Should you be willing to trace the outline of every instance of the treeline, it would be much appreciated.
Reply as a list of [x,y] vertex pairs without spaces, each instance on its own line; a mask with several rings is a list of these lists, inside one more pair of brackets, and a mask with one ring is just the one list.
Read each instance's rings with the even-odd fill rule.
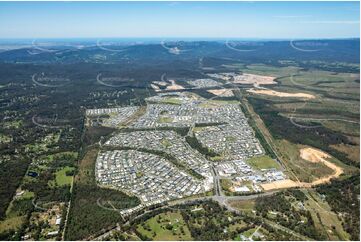
[[257,126],[255,122],[250,114],[247,109],[247,108],[244,107],[244,104],[241,104],[240,106],[243,112],[247,118],[249,124],[255,132],[255,137],[259,140],[267,155],[274,159],[277,159],[277,157],[273,150],[270,146],[266,140],[264,136],[260,130]]
[[141,203],[137,197],[131,197],[122,192],[117,190],[99,187],[96,182],[95,177],[95,162],[97,154],[97,149],[88,149],[79,164],[79,168],[75,177],[73,191],[71,195],[71,204],[65,236],[65,240],[79,240],[89,238],[94,235],[98,234],[110,227],[115,225],[118,222],[123,222],[119,212],[110,210],[100,207],[98,203],[102,201],[119,201],[117,209],[123,209],[133,207]]
[[19,160],[15,159],[14,160],[0,163],[0,219],[4,219],[6,210],[14,195],[16,190],[19,186],[26,171],[30,161]]
[[346,232],[348,232],[351,236],[351,240],[359,241],[360,237],[360,203],[359,199],[360,193],[360,178],[359,174],[358,174],[343,180],[332,180],[331,183],[322,185],[316,188],[317,192],[324,195],[326,200],[336,214],[342,214],[343,219],[342,224]]
[[121,129],[121,132],[126,132],[143,131],[174,131],[180,135],[182,136],[186,136],[188,134],[189,130],[189,128],[187,127],[159,127],[155,128],[125,128]]
[[113,133],[116,129],[111,128],[107,127],[85,127],[84,130],[83,134],[81,137],[83,147],[97,143],[101,138],[102,137],[107,136]]
[[218,154],[212,150],[208,148],[203,146],[198,140],[195,136],[186,136],[185,138],[187,143],[194,149],[198,150],[201,153],[208,157],[215,157],[220,155]]
[[110,226],[114,226],[118,222],[123,222],[119,212],[105,209],[99,206],[98,203],[100,199],[104,201],[122,201],[122,203],[117,203],[123,205],[116,208],[119,209],[123,209],[133,207],[139,204],[139,200],[135,197],[130,197],[119,191],[99,187],[95,184],[85,184],[75,183],[72,196],[73,198],[70,210],[70,214],[65,235],[66,240],[81,240],[100,233]]

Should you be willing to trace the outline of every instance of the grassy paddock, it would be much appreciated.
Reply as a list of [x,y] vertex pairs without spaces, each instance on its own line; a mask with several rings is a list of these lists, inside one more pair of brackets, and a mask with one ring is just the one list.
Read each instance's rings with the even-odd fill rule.
[[259,169],[269,169],[274,168],[279,169],[280,167],[280,165],[273,159],[267,155],[262,155],[264,156],[260,156],[249,158],[251,159],[246,160],[246,164],[247,163],[254,168]]
[[230,205],[238,210],[248,212],[252,212],[250,211],[254,210],[255,202],[254,200],[240,200],[238,201],[232,201],[231,200]]
[[68,176],[67,173],[68,172],[74,171],[75,168],[67,166],[59,170],[55,173],[55,180],[50,182],[50,185],[53,186],[57,185],[58,186],[71,185],[72,181],[72,176]]
[[174,240],[192,240],[192,238],[189,230],[183,219],[182,215],[178,212],[167,212],[159,214],[149,219],[143,223],[137,226],[137,232],[153,240],[161,240],[165,241]]

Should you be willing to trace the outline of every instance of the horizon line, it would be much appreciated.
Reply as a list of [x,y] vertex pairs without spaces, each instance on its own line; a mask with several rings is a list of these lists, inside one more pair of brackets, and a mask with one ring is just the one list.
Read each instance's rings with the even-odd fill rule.
[[155,40],[177,40],[177,39],[181,40],[185,39],[194,40],[221,40],[225,41],[230,40],[241,40],[256,41],[279,40],[279,41],[284,40],[290,41],[293,40],[329,40],[356,39],[360,39],[360,36],[352,36],[348,37],[298,37],[294,38],[286,37],[275,38],[245,37],[19,37],[21,38],[15,37],[10,37],[0,38],[0,40],[101,40],[105,39],[124,40],[128,39],[134,40],[139,39],[146,40],[144,39]]

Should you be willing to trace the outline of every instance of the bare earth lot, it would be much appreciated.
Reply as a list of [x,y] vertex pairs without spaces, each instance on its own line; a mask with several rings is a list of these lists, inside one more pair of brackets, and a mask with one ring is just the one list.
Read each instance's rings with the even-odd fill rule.
[[230,97],[234,96],[233,94],[233,90],[231,89],[210,89],[212,90],[207,90],[207,92],[208,92],[215,95],[225,97]]
[[328,182],[333,178],[337,178],[338,177],[343,173],[343,169],[330,162],[325,159],[330,158],[331,158],[331,156],[319,150],[312,148],[305,148],[300,150],[300,157],[311,162],[321,162],[325,165],[333,170],[334,170],[334,174],[331,175],[323,178],[321,178],[311,183],[311,185],[317,185]]
[[253,89],[249,89],[248,92],[257,94],[274,96],[281,97],[288,97],[301,98],[314,99],[315,97],[314,95],[305,93],[289,93],[276,91],[268,89],[263,89],[257,90]]
[[304,182],[296,182],[289,179],[265,184],[261,184],[262,188],[267,191],[268,190],[297,187],[310,187],[321,184],[329,182],[333,178],[337,178],[343,173],[343,169],[325,159],[332,158],[329,154],[317,149],[308,147],[310,148],[304,148],[300,150],[300,156],[301,158],[310,162],[317,163],[321,162],[328,167],[335,171],[333,174],[316,180],[310,183]]
[[238,75],[234,77],[234,81],[233,82],[237,84],[253,84],[254,86],[265,85],[277,84],[278,83],[274,81],[275,77],[271,76],[267,76],[251,74],[243,73],[242,75]]

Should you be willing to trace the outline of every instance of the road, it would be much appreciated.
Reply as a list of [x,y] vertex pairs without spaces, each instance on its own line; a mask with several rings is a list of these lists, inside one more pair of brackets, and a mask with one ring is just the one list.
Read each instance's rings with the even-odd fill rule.
[[214,194],[216,194],[216,196],[224,196],[222,190],[220,182],[220,179],[218,174],[213,164],[211,164],[211,171],[213,176],[214,188]]

